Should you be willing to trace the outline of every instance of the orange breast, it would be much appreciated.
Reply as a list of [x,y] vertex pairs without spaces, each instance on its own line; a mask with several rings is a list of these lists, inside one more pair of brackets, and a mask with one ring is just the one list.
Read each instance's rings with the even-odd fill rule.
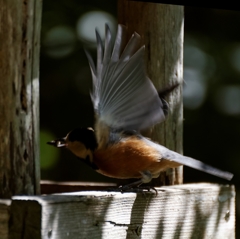
[[145,144],[144,142],[133,136],[128,138],[128,139],[112,145],[104,149],[99,149],[94,152],[94,157],[93,161],[99,168],[98,172],[109,177],[125,179],[130,178],[141,178],[140,171],[149,171],[153,174],[157,173],[171,167],[176,167],[177,165],[174,166],[172,161],[165,160],[161,160],[161,155],[154,148],[150,146]]

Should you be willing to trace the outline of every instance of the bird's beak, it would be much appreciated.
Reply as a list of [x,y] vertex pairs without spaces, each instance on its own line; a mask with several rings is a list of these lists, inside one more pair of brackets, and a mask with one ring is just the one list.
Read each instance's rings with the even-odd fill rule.
[[66,142],[66,138],[61,138],[47,142],[47,144],[60,148],[65,147],[67,146]]

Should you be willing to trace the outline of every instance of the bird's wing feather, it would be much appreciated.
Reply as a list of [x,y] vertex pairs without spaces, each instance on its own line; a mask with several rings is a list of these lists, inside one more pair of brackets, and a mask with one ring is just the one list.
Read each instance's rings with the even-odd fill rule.
[[[159,122],[163,121],[165,118],[163,110],[163,105],[154,86],[147,76],[145,71],[144,58],[144,46],[140,47],[140,36],[136,33],[134,33],[128,43],[126,45],[126,27],[122,25],[118,25],[118,29],[114,45],[112,43],[112,39],[109,27],[106,24],[105,39],[105,44],[103,44],[98,32],[96,29],[97,47],[97,65],[95,66],[91,57],[87,52],[87,56],[91,70],[93,82],[93,92],[91,93],[91,97],[98,120],[104,123],[110,128],[126,130],[134,130],[138,131],[150,127]],[[105,46],[103,52],[103,45]]]

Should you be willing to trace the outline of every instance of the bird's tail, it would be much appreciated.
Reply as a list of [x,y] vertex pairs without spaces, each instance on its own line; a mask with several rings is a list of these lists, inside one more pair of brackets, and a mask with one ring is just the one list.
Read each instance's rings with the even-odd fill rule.
[[175,83],[175,84],[168,86],[158,91],[158,94],[161,99],[165,99],[172,91],[180,85],[179,83]]
[[153,147],[157,150],[158,150],[161,155],[163,160],[168,160],[176,162],[182,165],[190,167],[198,170],[230,181],[232,179],[233,175],[232,173],[225,171],[219,169],[206,164],[198,160],[194,159],[190,157],[184,156],[165,147],[159,144],[157,144],[143,137],[142,139],[146,141],[145,142]]
[[169,111],[169,105],[166,100],[166,97],[176,88],[180,85],[179,83],[175,83],[175,84],[168,86],[158,91],[159,98],[161,99],[163,106],[162,108],[164,113],[165,117],[168,115]]

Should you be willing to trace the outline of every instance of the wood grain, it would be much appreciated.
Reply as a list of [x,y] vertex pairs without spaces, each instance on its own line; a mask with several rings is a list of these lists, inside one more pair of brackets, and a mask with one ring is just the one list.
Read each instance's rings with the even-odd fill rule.
[[158,195],[152,192],[143,194],[110,192],[102,191],[90,191],[41,196],[17,196],[13,197],[11,212],[10,239],[31,238],[41,239],[45,238],[58,239],[69,238],[73,239],[77,238],[98,239],[102,238],[106,239],[119,238],[117,239],[158,238],[165,239],[174,238],[192,238],[231,239],[235,238],[235,195],[234,186],[225,185],[203,184],[190,184],[158,187]]
[[[142,2],[137,2],[125,0],[118,0],[118,17],[119,23],[126,25],[129,31],[129,37],[135,31],[142,36],[142,43],[146,45],[145,52],[145,58],[147,73],[157,89],[159,90],[165,87],[179,83],[182,85],[183,81],[183,45],[184,7],[175,5],[150,3]],[[180,86],[171,93],[167,99],[170,107],[170,112],[165,122],[155,126],[152,132],[151,138],[172,150],[182,153],[183,110],[182,101],[182,86]],[[181,184],[183,180],[183,175],[182,166],[175,169],[170,169],[160,175],[158,179],[153,180],[155,186],[166,185]]]
[[11,200],[6,199],[4,200],[0,199],[0,238],[3,239],[8,239],[9,231],[8,225],[10,216],[10,212]]
[[18,194],[33,194],[40,193],[39,139],[39,57],[40,37],[41,15],[41,0],[30,0],[18,1],[10,0],[8,1],[0,0],[0,43],[0,74],[1,78],[0,83],[0,119],[1,123],[0,132],[0,198],[9,198],[13,195]]

